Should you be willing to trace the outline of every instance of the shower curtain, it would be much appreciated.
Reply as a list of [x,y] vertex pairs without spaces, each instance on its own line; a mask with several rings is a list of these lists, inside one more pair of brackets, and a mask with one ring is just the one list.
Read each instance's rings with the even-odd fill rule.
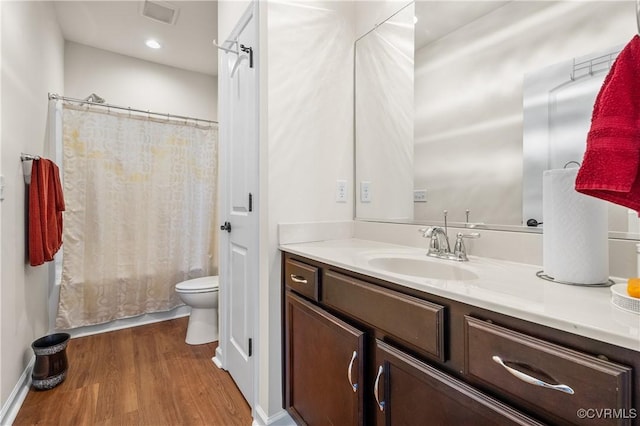
[[170,310],[182,303],[174,290],[174,284],[184,280],[217,273],[215,206],[217,187],[217,125],[212,127],[112,112],[106,109],[79,107],[65,104],[63,112],[63,167],[64,190],[67,207],[64,218],[62,277],[56,328],[64,329],[101,323],[146,313]]

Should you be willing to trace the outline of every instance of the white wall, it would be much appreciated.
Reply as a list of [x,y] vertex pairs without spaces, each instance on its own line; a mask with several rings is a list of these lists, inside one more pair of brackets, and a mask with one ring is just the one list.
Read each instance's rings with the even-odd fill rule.
[[26,234],[25,187],[20,156],[21,152],[46,156],[50,154],[45,141],[47,117],[47,93],[51,91],[63,92],[63,39],[55,17],[52,2],[35,2],[1,1],[2,19],[1,122],[1,173],[6,178],[5,198],[1,205],[1,217],[0,228],[2,232],[0,290],[1,319],[0,334],[0,401],[3,407],[33,354],[30,346],[33,340],[45,334],[49,328],[47,312],[48,283],[51,263],[36,267],[28,266],[25,241]]
[[[0,328],[0,408],[0,412],[4,413],[0,415],[0,420],[6,416],[3,414],[8,410],[4,407],[6,399],[2,390],[5,386],[2,377],[4,376],[2,368],[2,347],[3,347],[1,338],[2,332]],[[2,165],[2,113],[1,100],[0,103],[0,198],[4,200],[4,177]],[[2,20],[3,14],[2,12],[4,8],[0,5],[0,99],[2,99],[2,80],[1,73],[3,60],[1,52],[2,40]],[[0,288],[2,288],[2,270],[3,272],[2,263],[2,228],[1,222],[2,214],[2,200],[0,200]],[[0,320],[2,320],[2,303],[0,298]]]
[[65,96],[76,98],[86,98],[90,93],[95,93],[105,99],[107,103],[139,109],[212,120],[217,120],[217,77],[154,63],[72,42],[66,42],[64,55],[65,67],[64,77],[65,83]]
[[[282,411],[281,328],[281,272],[277,233],[277,223],[287,222],[352,220],[353,214],[353,80],[354,2],[316,1],[282,2],[260,2],[260,99],[261,129],[260,178],[261,220],[259,304],[259,331],[258,390],[253,412],[271,419]],[[220,2],[218,12],[220,42],[225,39],[249,3]],[[335,203],[336,182],[339,178],[347,180],[349,190],[347,203]]]
[[[281,257],[277,247],[277,223],[284,222],[330,221],[349,220],[353,218],[353,51],[355,8],[353,2],[311,1],[298,3],[268,2],[268,71],[267,95],[268,115],[268,222],[263,224],[269,231],[269,278],[269,317],[263,319],[269,323],[271,332],[263,347],[270,352],[270,369],[268,392],[262,388],[261,396],[270,399],[257,401],[267,413],[273,413],[281,409],[281,324],[280,319]],[[336,184],[337,179],[346,179],[349,190],[347,203],[335,202]]]

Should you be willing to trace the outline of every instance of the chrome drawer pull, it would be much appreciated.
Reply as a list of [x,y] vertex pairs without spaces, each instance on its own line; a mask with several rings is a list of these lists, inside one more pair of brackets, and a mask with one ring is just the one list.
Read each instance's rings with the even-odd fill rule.
[[557,390],[572,395],[576,392],[569,386],[563,384],[553,385],[519,371],[506,365],[499,356],[493,356],[492,359],[497,363],[503,367],[510,373],[519,379],[527,383],[538,386],[542,387]]
[[380,410],[380,411],[384,411],[385,402],[384,401],[380,401],[379,396],[378,387],[379,389],[379,381],[381,376],[383,372],[383,367],[379,366],[378,372],[375,380],[374,387],[374,394],[376,401],[377,404]]
[[354,350],[348,367],[348,379],[354,393],[357,392],[358,383],[354,384],[352,380],[352,369],[354,361],[357,357],[357,352],[355,351]]
[[304,277],[292,274],[290,274],[290,277],[293,282],[302,284],[306,284],[309,282]]

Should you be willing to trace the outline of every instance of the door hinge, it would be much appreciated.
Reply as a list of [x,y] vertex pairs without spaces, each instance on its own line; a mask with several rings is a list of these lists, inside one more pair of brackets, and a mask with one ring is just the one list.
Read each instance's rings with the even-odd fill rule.
[[253,208],[253,204],[252,199],[253,198],[251,193],[249,193],[249,202],[248,211],[251,212],[252,212]]
[[252,356],[252,338],[249,338],[248,345],[248,355],[249,357]]

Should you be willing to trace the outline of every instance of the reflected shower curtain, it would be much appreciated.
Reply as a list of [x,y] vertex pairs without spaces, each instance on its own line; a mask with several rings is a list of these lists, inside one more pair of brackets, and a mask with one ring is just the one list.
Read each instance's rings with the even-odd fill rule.
[[64,105],[63,118],[63,169],[65,197],[67,204],[63,237],[64,248],[60,298],[56,327],[62,329],[101,323],[151,312],[167,311],[181,304],[173,285],[183,280],[217,273],[215,246],[215,203],[217,188],[217,127],[206,127],[116,113]]

